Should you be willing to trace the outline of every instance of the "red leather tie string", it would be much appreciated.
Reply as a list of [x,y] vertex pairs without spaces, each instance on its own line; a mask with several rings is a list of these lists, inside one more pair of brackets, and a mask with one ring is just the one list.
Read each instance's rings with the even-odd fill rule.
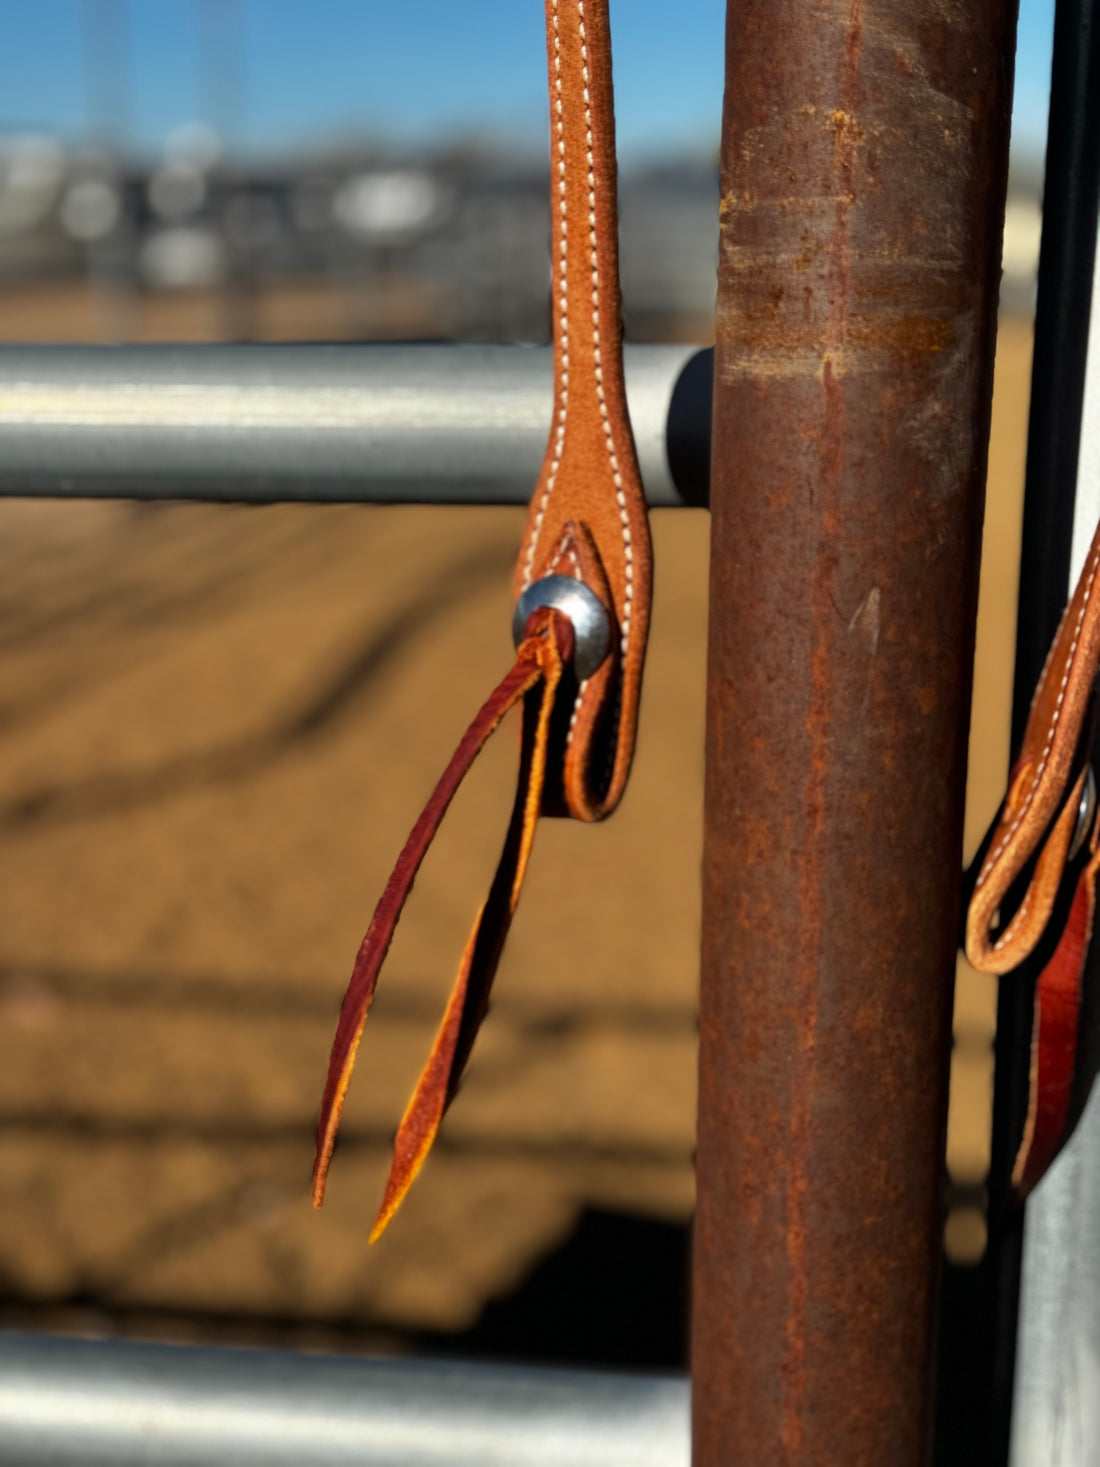
[[405,843],[361,945],[340,1014],[322,1102],[313,1183],[313,1204],[320,1207],[345,1097],[379,974],[407,897],[444,814],[481,749],[509,711],[522,701],[524,714],[520,769],[512,817],[488,898],[475,920],[434,1045],[397,1132],[394,1158],[382,1205],[370,1238],[374,1242],[394,1214],[425,1159],[457,1087],[488,1003],[489,991],[526,873],[545,782],[550,719],[559,682],[574,647],[571,623],[550,609],[533,613],[513,666],[475,716]]

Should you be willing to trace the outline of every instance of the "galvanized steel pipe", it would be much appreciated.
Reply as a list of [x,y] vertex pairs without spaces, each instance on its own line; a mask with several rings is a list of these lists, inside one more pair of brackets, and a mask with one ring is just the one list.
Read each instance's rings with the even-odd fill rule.
[[[538,474],[550,428],[552,367],[550,348],[513,346],[233,346],[0,347],[0,495],[19,496],[527,504]],[[633,346],[624,354],[629,403],[647,496],[651,505],[705,504],[709,441],[710,353],[691,346]]]
[[343,1357],[0,1335],[0,1463],[18,1467],[262,1467],[528,1467],[689,1467],[687,1382],[678,1379],[413,1361],[372,1361]]

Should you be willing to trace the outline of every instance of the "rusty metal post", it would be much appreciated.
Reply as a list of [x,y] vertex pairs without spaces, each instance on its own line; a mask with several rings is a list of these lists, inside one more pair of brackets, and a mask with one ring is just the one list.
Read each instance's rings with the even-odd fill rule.
[[935,1295],[939,1270],[951,990],[957,927],[965,750],[1017,6],[1010,0],[739,0],[728,9],[711,511],[713,520],[693,1375],[695,1467],[918,1467],[929,1460]]

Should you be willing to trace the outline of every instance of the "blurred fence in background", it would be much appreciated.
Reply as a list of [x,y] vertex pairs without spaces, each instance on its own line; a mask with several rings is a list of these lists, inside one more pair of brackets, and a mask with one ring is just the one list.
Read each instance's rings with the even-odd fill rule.
[[[402,1098],[432,1027],[470,909],[494,855],[510,751],[502,744],[454,814],[459,834],[417,882],[418,918],[400,938],[349,1104],[341,1182],[320,1218],[305,1197],[319,1082],[346,969],[392,855],[466,715],[468,686],[488,684],[509,652],[510,568],[523,517],[517,510],[233,508],[7,502],[0,504],[0,1187],[8,1205],[0,1235],[0,1325],[676,1367],[682,1363],[692,1175],[707,529],[703,515],[656,515],[657,605],[637,771],[623,813],[598,831],[547,825],[478,1060],[403,1226],[368,1254],[364,1235]],[[39,132],[0,131],[0,341],[549,341],[549,229],[546,167],[502,146],[444,142],[414,154],[367,140],[244,167],[207,123],[185,122],[144,162],[104,142],[68,144]],[[995,410],[972,763],[972,831],[983,825],[1004,779],[1019,520],[1042,169],[1019,159],[1010,182]],[[631,341],[707,341],[712,334],[718,231],[717,157],[693,155],[623,171],[620,190],[624,326]],[[993,983],[961,973],[949,1156],[954,1184],[948,1246],[968,1258],[983,1248]]]
[[[549,221],[545,170],[499,153],[468,148],[409,159],[365,146],[245,170],[224,162],[216,133],[197,123],[173,132],[160,158],[146,166],[122,162],[100,149],[68,149],[43,134],[0,137],[0,292],[5,297],[0,330],[7,339],[410,339],[543,341],[549,339]],[[629,334],[636,339],[693,339],[709,335],[716,263],[717,168],[695,160],[629,177],[623,187],[623,276]]]
[[[364,143],[247,169],[225,160],[217,133],[194,122],[172,132],[158,158],[141,165],[91,146],[68,148],[44,134],[0,134],[0,338],[10,340],[409,340],[548,341],[549,229],[546,170],[500,150],[469,145],[409,156]],[[716,269],[718,180],[716,161],[695,156],[625,173],[621,185],[622,278],[626,335],[637,341],[706,340],[711,333]],[[1039,170],[1023,161],[1015,170],[1006,225],[1003,305],[1018,312],[1032,309],[1040,223]]]

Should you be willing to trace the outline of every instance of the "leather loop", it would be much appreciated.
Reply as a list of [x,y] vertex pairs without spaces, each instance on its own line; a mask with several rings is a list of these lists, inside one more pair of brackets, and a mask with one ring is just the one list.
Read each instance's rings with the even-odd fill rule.
[[1064,613],[1033,698],[1021,749],[1010,779],[1008,793],[965,881],[969,891],[962,944],[969,962],[980,971],[1006,976],[1009,981],[1030,981],[1015,971],[1032,958],[1041,964],[1033,1004],[1028,1112],[1012,1175],[1013,1194],[1022,1201],[1042,1176],[1070,1134],[1077,1077],[1079,1028],[1087,957],[1093,929],[1100,821],[1093,811],[1087,847],[1079,855],[1077,838],[1086,789],[1096,711],[1096,685],[1100,656],[1100,529],[1098,525],[1081,578]]
[[546,0],[550,92],[555,379],[552,430],[516,569],[516,595],[543,576],[566,574],[584,583],[606,608],[612,629],[612,652],[578,683],[571,667],[559,709],[558,694],[573,651],[573,626],[563,614],[546,605],[531,614],[514,665],[472,722],[399,857],[359,951],[338,1023],[322,1102],[314,1170],[313,1204],[320,1207],[345,1096],[379,973],[412,883],[447,808],[476,755],[510,708],[525,704],[519,783],[507,837],[487,901],[477,917],[432,1051],[398,1130],[391,1172],[371,1241],[383,1232],[422,1165],[461,1077],[487,1007],[490,989],[524,879],[539,814],[561,812],[586,821],[604,818],[621,798],[632,757],[651,596],[651,553],[646,508],[627,411],[622,362],[610,44],[607,0]]
[[[1100,529],[1098,525],[1084,570],[1063,617],[1034,695],[1020,753],[1010,780],[1009,791],[983,848],[968,904],[964,941],[967,958],[978,970],[999,975],[1012,971],[1034,950],[1045,929],[1063,873],[1068,841],[1063,842],[1058,818],[1087,758],[1087,735],[1100,656]],[[1010,893],[1030,866],[1031,874],[1022,897],[1011,914],[1002,910]]]
[[632,760],[651,599],[652,557],[645,501],[628,414],[622,363],[614,129],[608,0],[546,0],[551,156],[552,275],[555,382],[551,437],[534,495],[516,573],[516,596],[535,580],[552,573],[573,574],[603,599],[615,626],[614,655],[579,687],[568,737],[562,785],[565,813],[586,821],[603,818],[615,808],[623,792]]

